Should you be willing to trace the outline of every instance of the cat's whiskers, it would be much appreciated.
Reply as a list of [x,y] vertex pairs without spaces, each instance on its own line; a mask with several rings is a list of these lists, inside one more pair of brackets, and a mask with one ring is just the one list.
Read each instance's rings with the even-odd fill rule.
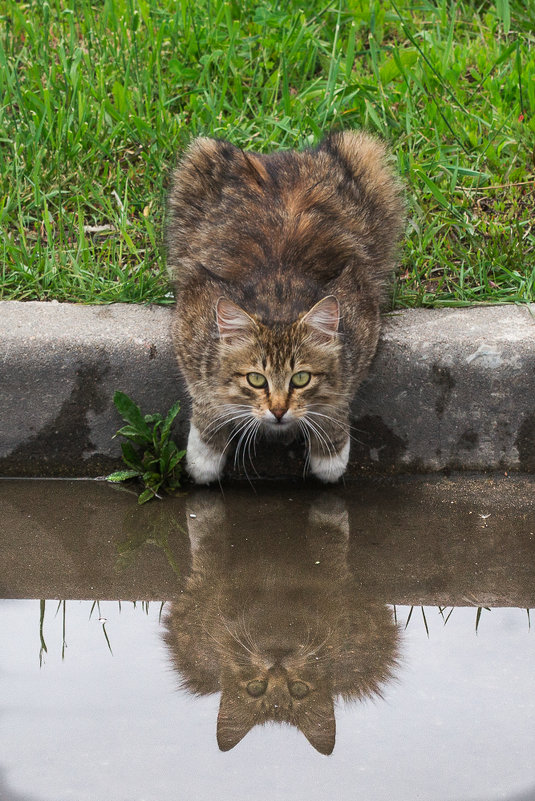
[[223,624],[225,628],[231,637],[247,652],[253,657],[256,656],[254,652],[232,631],[227,622],[223,617]]
[[[315,408],[334,409],[336,414],[340,414],[341,408],[340,404],[337,405],[332,403],[328,403],[322,400],[320,400],[315,402],[308,405],[308,408]],[[346,411],[345,406],[343,411]]]
[[245,640],[251,647],[251,648],[255,648],[255,644],[252,638],[252,636],[247,626],[245,616],[246,611],[244,607],[241,614],[240,629],[244,636]]
[[307,410],[307,415],[313,415],[318,417],[322,417],[328,419],[332,423],[339,427],[346,435],[350,439],[355,442],[361,445],[364,445],[364,443],[351,433],[353,428],[352,426],[341,421],[336,419],[335,417],[317,412],[315,412],[310,409]]
[[[219,457],[218,468],[221,473],[221,465],[224,459],[226,451],[234,438],[239,435],[242,430],[249,425],[250,420],[246,419],[245,423],[243,423],[237,428],[234,431],[227,439]],[[248,418],[251,415],[247,415]]]
[[243,459],[244,469],[246,473],[245,462],[245,451],[247,451],[247,456],[250,463],[254,471],[256,476],[259,477],[253,462],[253,458],[251,454],[251,444],[253,447],[253,452],[256,456],[256,437],[262,421],[258,420],[252,427],[247,437],[245,445],[244,444]]
[[306,442],[306,454],[304,466],[303,471],[303,477],[305,477],[308,471],[310,464],[311,452],[310,454],[311,444],[311,440],[310,435],[307,428],[305,424],[301,419],[302,418],[297,418],[297,423],[300,430],[303,434],[305,438]]
[[[328,415],[323,415],[333,422],[337,423],[341,426],[344,426],[348,437],[349,437],[355,442],[363,446],[365,443],[352,434],[353,431],[359,433],[366,433],[361,429],[359,429],[349,423],[342,423],[334,418]],[[330,408],[334,409],[336,413],[339,413],[339,408],[335,405],[321,402],[316,404],[311,404],[311,406],[318,406],[325,409]],[[319,414],[318,412],[314,412],[314,414]],[[309,407],[309,413],[311,413]]]
[[[305,643],[299,643],[298,648],[298,656],[304,655],[305,659],[310,647],[312,641],[311,638],[311,631],[310,627],[307,627],[307,637]],[[316,631],[318,627],[318,622],[316,620]]]
[[223,642],[216,637],[204,623],[203,623],[201,627],[205,634],[215,643],[222,653],[233,658],[235,657],[235,652],[231,649]]
[[249,431],[253,423],[249,416],[246,422],[239,429],[241,433],[237,441],[234,456],[234,466],[235,470],[238,467],[241,444],[248,431]]
[[248,423],[243,429],[240,437],[236,446],[234,461],[235,469],[239,463],[240,450],[242,454],[242,462],[244,471],[248,479],[247,469],[245,462],[246,455],[248,456],[252,466],[252,461],[249,450],[251,442],[251,438],[256,436],[256,433],[260,425],[260,421],[254,418],[248,422]]
[[242,438],[243,447],[241,452],[242,456],[242,460],[243,470],[247,479],[251,484],[251,480],[247,469],[246,460],[246,455],[257,477],[259,476],[255,469],[248,451],[251,436],[254,436],[255,428],[253,424],[245,434]]
[[347,425],[338,420],[334,417],[318,412],[313,411],[309,408],[306,414],[308,415],[312,415],[324,418],[328,420],[334,424],[339,426],[348,436],[350,436]]
[[[236,633],[232,631],[219,602],[217,603],[217,612],[224,627],[233,640],[243,649],[253,657],[255,657],[255,652],[251,649],[254,648],[254,643],[249,640],[250,648],[248,646]],[[223,650],[230,656],[236,659],[240,655],[235,651],[230,649],[222,642],[218,640],[210,633],[203,623],[203,629],[213,641],[217,643],[219,647]],[[243,624],[242,629],[245,625],[245,609],[242,610]],[[243,661],[243,665],[249,665],[248,661]],[[243,654],[241,656],[243,660]]]
[[245,418],[251,416],[246,412],[236,415],[227,419],[223,420],[206,440],[207,443],[210,442],[219,431],[228,425],[244,419]]
[[304,653],[305,658],[314,657],[315,661],[316,662],[324,660],[327,658],[331,658],[325,652],[321,653],[321,651],[331,638],[333,633],[333,630],[329,628],[326,635],[323,640],[317,643],[312,640],[309,647],[308,652]]
[[310,420],[307,416],[301,418],[305,424],[313,434],[324,453],[332,459],[336,454],[336,450],[333,444],[330,440],[327,434],[319,422]]
[[237,413],[241,413],[236,409],[226,409],[211,420],[203,429],[203,433],[207,432],[221,421]]
[[204,623],[202,629],[209,639],[210,639],[218,646],[219,652],[221,655],[231,659],[237,664],[240,664],[246,668],[249,664],[249,660],[244,657],[244,655],[234,649],[230,648],[227,644],[221,641],[211,633]]
[[243,404],[226,404],[224,408],[226,409],[208,424],[203,430],[202,434],[204,436],[209,432],[212,427],[216,426],[214,430],[206,441],[210,441],[220,429],[224,427],[224,426],[242,418],[250,415],[251,411],[250,406]]
[[246,420],[234,429],[230,436],[228,437],[222,452],[221,457],[222,458],[227,449],[233,440],[245,429],[251,424],[251,415],[250,413],[246,415],[245,414]]

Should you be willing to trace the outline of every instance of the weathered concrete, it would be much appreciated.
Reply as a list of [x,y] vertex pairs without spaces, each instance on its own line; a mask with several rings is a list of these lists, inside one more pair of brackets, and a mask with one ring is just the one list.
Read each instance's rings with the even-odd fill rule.
[[0,338],[2,345],[0,360],[0,475],[99,475],[116,466],[120,453],[119,441],[111,439],[122,422],[113,405],[113,394],[117,389],[125,392],[139,403],[144,412],[166,411],[185,392],[172,351],[168,330],[170,313],[166,308],[122,305],[88,307],[70,304],[2,302],[0,306]]
[[[382,340],[373,368],[354,405],[354,436],[348,475],[360,475],[363,471],[512,470],[535,471],[535,308],[504,306],[483,308],[405,311],[386,316]],[[144,411],[166,411],[177,398],[184,398],[184,386],[176,366],[169,335],[170,308],[123,305],[87,307],[69,304],[0,302],[0,475],[101,475],[117,464],[119,443],[111,438],[121,423],[111,400],[117,388],[132,396]],[[255,469],[268,475],[300,473],[303,461],[298,447],[292,446],[283,453],[260,454]],[[183,415],[177,437],[185,442],[188,412]]]
[[500,306],[465,309],[419,310],[396,313],[386,319],[382,340],[369,381],[361,390],[354,406],[356,435],[364,444],[354,444],[352,458],[361,464],[386,470],[505,469],[535,471],[535,307]]

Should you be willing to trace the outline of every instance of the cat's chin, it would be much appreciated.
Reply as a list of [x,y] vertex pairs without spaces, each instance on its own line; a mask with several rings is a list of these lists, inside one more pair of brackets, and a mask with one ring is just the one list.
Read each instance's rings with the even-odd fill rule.
[[281,440],[294,438],[296,433],[297,425],[295,420],[289,420],[287,421],[274,422],[266,421],[262,421],[261,432],[264,437],[270,439],[276,439]]

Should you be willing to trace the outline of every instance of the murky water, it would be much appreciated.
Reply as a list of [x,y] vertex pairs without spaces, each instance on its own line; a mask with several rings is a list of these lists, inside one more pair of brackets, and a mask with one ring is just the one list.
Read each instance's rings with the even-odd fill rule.
[[133,495],[95,482],[0,482],[1,536],[0,601],[0,801],[302,801],[361,798],[367,801],[535,801],[535,696],[533,692],[535,637],[528,609],[535,607],[535,508],[532,478],[504,477],[383,482],[325,490],[297,485],[245,487],[197,491],[138,509]]

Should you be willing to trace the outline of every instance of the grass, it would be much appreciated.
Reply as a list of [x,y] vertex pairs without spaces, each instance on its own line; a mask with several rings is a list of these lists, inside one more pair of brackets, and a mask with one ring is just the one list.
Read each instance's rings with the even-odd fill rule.
[[[47,623],[50,623],[51,616],[49,612],[47,617],[47,600],[40,599],[39,634],[40,639],[39,662],[41,668],[45,665],[48,652],[48,647],[46,641],[44,632],[45,628],[45,617]],[[52,621],[58,618],[58,615],[61,609],[62,642],[61,649],[61,660],[65,660],[67,647],[67,643],[66,639],[67,631],[66,621],[67,617],[67,600],[58,600],[55,612],[52,617]],[[112,648],[110,639],[106,630],[107,619],[103,616],[99,599],[92,602],[89,614],[90,621],[96,609],[106,645],[109,652],[113,656]],[[133,601],[132,604],[135,610],[139,602],[142,610],[148,617],[150,605],[150,601],[142,601],[140,602]],[[122,603],[119,599],[118,604],[119,615],[122,610]],[[87,605],[88,601],[76,601],[78,605],[83,604]],[[160,606],[160,619],[163,609],[164,603],[162,602]],[[51,601],[49,601],[49,610]],[[107,601],[108,609],[110,607]]]
[[117,301],[169,303],[173,301],[164,271],[163,213],[168,175],[177,153],[193,135],[202,133],[228,138],[238,145],[263,151],[312,143],[331,127],[363,127],[389,140],[407,186],[410,212],[406,242],[392,297],[393,307],[459,305],[481,302],[523,302],[535,300],[535,3],[513,0],[451,2],[424,0],[310,0],[305,9],[295,0],[177,0],[26,0],[0,0],[0,297],[104,303]]

